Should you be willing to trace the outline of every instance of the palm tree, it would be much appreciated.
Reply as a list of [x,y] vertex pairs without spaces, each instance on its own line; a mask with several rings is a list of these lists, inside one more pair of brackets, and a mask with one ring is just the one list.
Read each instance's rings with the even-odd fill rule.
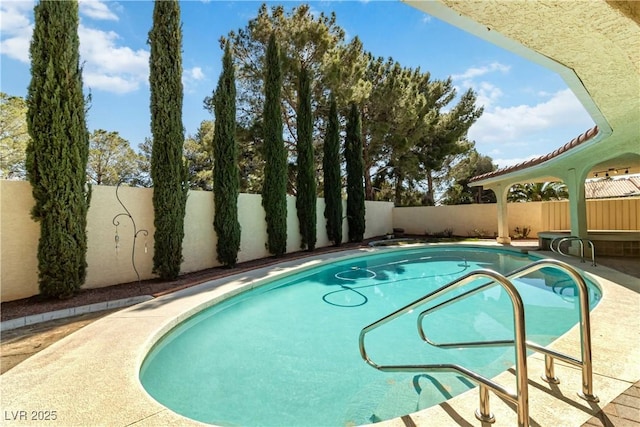
[[508,197],[508,201],[513,202],[544,201],[568,199],[568,193],[566,185],[560,182],[545,182],[543,183],[533,183],[517,184],[511,187]]

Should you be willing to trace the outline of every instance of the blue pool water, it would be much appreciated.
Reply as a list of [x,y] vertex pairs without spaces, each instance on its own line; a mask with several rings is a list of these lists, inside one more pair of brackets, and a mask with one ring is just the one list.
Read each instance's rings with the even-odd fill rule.
[[[141,369],[140,378],[145,390],[158,401],[179,414],[207,423],[229,426],[351,426],[398,417],[439,403],[476,386],[456,373],[392,373],[376,371],[360,358],[357,338],[363,327],[463,275],[478,268],[490,268],[505,274],[539,259],[512,252],[489,249],[440,247],[378,252],[367,256],[345,259],[284,277],[220,303],[188,319],[165,336],[148,355]],[[457,363],[491,378],[514,364],[513,347],[450,349],[435,348],[420,340],[416,326],[417,310],[369,333],[366,340],[367,350],[373,360],[381,364]],[[508,339],[513,337],[512,309],[507,293],[497,286],[435,312],[425,319],[425,331],[433,341],[445,342]],[[546,346],[578,322],[577,290],[566,274],[555,268],[546,268],[514,282],[525,302],[527,339]],[[601,297],[598,287],[589,282],[591,308]],[[515,382],[504,386],[515,390]],[[467,290],[473,283],[455,292]],[[577,343],[575,356],[580,357]]]

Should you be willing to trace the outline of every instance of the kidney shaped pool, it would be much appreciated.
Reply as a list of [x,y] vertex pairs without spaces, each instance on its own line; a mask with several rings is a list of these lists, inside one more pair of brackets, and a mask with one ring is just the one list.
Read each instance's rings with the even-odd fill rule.
[[[540,259],[526,254],[487,248],[428,248],[385,251],[336,261],[276,279],[262,286],[227,299],[187,319],[162,338],[145,358],[139,377],[148,393],[165,406],[186,417],[207,423],[225,426],[345,426],[365,424],[398,417],[442,402],[476,385],[456,373],[393,373],[377,371],[360,358],[358,338],[362,328],[382,317],[476,269],[489,268],[504,274]],[[408,314],[370,333],[367,339],[367,350],[372,359],[388,364],[456,363],[491,378],[514,364],[514,347],[498,347],[442,349],[430,346],[419,338],[416,328],[417,312]],[[577,289],[569,276],[557,268],[544,269],[513,281],[525,305],[527,339],[546,346],[579,322]],[[511,301],[502,287],[496,286],[433,313],[425,320],[424,329],[434,341],[476,341],[514,338]],[[599,302],[601,294],[598,286],[588,281],[590,308]],[[460,293],[472,287],[473,283],[454,292]]]

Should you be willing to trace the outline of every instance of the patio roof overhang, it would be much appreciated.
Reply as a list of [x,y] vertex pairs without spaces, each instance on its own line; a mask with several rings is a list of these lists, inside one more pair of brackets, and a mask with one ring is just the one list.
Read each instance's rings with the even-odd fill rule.
[[494,188],[507,188],[516,183],[567,180],[583,182],[585,177],[593,177],[596,171],[626,170],[630,173],[640,173],[640,2],[598,0],[586,2],[502,0],[493,1],[479,0],[403,0],[407,4],[548,68],[558,73],[573,91],[596,123],[595,127],[566,143],[559,141],[560,148],[552,153],[509,168],[502,169],[473,179],[472,185]]

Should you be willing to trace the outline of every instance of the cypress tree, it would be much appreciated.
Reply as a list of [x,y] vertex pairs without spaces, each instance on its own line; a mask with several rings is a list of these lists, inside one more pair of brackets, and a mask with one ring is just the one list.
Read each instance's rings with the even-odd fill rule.
[[287,211],[286,192],[288,167],[286,153],[283,140],[283,129],[281,109],[281,94],[282,80],[281,61],[275,35],[271,33],[266,52],[265,85],[265,102],[263,115],[264,137],[264,156],[265,160],[264,181],[262,191],[262,204],[265,210],[268,237],[267,246],[268,251],[276,256],[280,256],[286,252],[287,234]]
[[188,187],[186,183],[187,169],[182,158],[184,135],[182,120],[182,106],[183,98],[181,53],[182,35],[180,20],[180,9],[177,0],[156,0],[153,15],[153,27],[149,33],[150,55],[151,128],[153,139],[151,162],[151,176],[154,188],[153,197],[155,231],[153,269],[162,279],[173,279],[179,275],[182,258],[182,243],[184,235],[184,220]]
[[339,121],[336,102],[333,94],[330,95],[330,107],[324,145],[323,167],[324,179],[324,191],[325,205],[324,216],[326,219],[326,227],[328,238],[338,247],[342,242],[342,199],[341,195],[342,187],[341,173],[340,172]]
[[364,183],[363,146],[361,136],[361,120],[359,110],[355,103],[352,103],[347,120],[345,146],[345,154],[347,177],[347,216],[349,227],[349,241],[354,242],[359,242],[363,240],[365,229],[365,208]]
[[229,44],[226,44],[224,52],[222,70],[214,96],[214,103],[215,119],[213,145],[214,160],[213,179],[213,191],[215,210],[213,226],[217,235],[217,258],[219,262],[230,267],[235,266],[240,245],[241,230],[238,220],[238,207],[237,202],[239,190],[239,170],[237,162],[238,151],[235,138],[236,118],[236,92],[234,70]]
[[28,143],[26,165],[28,178],[31,184],[35,205],[32,211],[33,218],[40,223],[40,236],[38,251],[39,288],[43,297],[70,298],[83,284],[86,276],[86,256],[87,244],[86,229],[90,192],[86,186],[86,170],[89,148],[89,136],[86,126],[85,101],[83,93],[82,70],[79,64],[78,11],[78,1],[52,1],[42,0],[34,7],[35,25],[30,47],[31,75],[27,98],[27,124],[31,139]]
[[309,71],[303,67],[300,69],[298,96],[297,129],[297,163],[298,168],[297,175],[297,191],[296,206],[300,232],[302,239],[301,246],[311,251],[315,248],[317,236],[316,227],[317,220],[316,215],[317,208],[316,185],[313,142],[313,121],[311,107],[311,91]]

